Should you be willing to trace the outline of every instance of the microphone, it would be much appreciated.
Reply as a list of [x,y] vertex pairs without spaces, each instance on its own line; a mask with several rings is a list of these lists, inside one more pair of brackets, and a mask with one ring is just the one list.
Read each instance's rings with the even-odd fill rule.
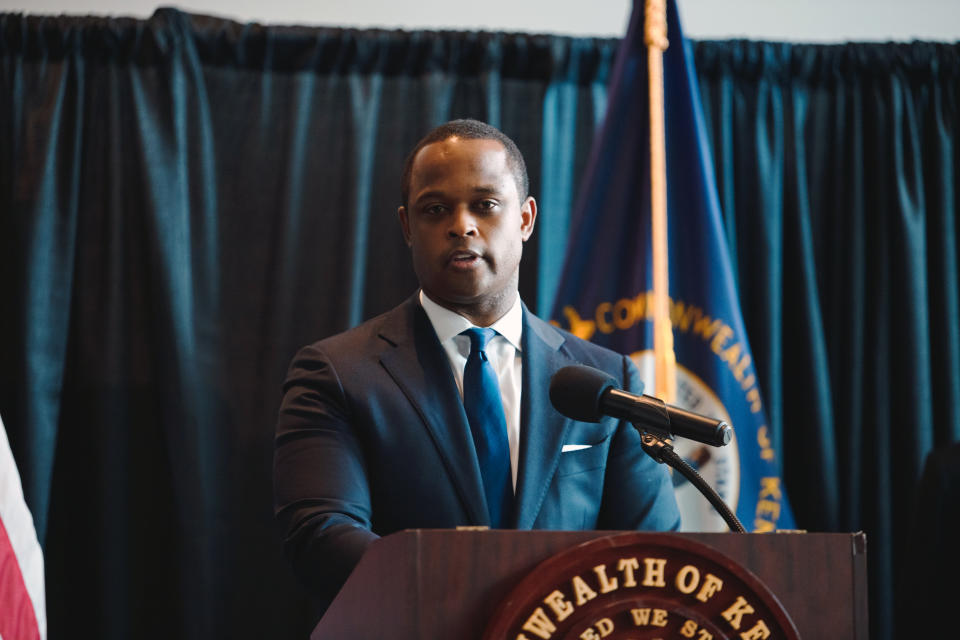
[[713,419],[676,407],[668,405],[658,398],[621,391],[615,378],[605,372],[585,365],[574,365],[561,368],[552,377],[549,392],[551,403],[562,414],[577,421],[598,422],[605,415],[627,420],[662,437],[681,437],[718,447],[728,444],[732,436],[732,429],[726,422]]

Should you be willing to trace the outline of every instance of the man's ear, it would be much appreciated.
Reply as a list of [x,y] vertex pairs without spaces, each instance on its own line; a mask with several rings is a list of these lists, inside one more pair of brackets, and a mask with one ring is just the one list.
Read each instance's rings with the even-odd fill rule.
[[408,213],[405,206],[400,206],[397,211],[398,217],[403,235],[405,241],[408,247],[411,246],[411,235],[409,225]]
[[532,233],[534,228],[537,214],[537,205],[535,200],[532,196],[528,196],[521,206],[521,235],[524,242],[528,240]]

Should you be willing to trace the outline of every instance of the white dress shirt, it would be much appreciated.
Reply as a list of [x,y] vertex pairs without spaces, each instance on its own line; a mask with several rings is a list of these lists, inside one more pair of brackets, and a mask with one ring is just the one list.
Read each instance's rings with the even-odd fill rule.
[[[522,375],[521,339],[522,331],[522,305],[517,294],[514,304],[506,314],[489,327],[497,332],[484,349],[498,379],[506,422],[513,486],[515,492],[518,468]],[[463,395],[463,375],[470,349],[470,338],[458,334],[475,326],[466,318],[435,303],[421,289],[419,299],[448,358],[462,401]]]

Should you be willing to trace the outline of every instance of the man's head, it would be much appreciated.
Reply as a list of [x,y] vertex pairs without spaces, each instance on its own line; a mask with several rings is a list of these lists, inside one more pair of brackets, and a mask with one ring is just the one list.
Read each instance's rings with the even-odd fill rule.
[[414,269],[424,291],[433,301],[468,318],[478,325],[487,326],[501,317],[515,302],[523,244],[532,233],[536,216],[536,202],[526,194],[526,173],[522,157],[512,141],[496,129],[475,121],[454,121],[432,131],[417,145],[406,163],[403,180],[404,205],[397,210],[405,240],[411,249]]

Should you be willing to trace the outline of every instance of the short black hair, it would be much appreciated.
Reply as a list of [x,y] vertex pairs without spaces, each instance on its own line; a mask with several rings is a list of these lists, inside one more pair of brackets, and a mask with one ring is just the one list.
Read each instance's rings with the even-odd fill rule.
[[529,194],[529,182],[525,162],[522,155],[514,141],[498,129],[486,123],[473,119],[456,119],[436,127],[426,134],[416,145],[408,155],[404,163],[401,181],[401,196],[403,206],[407,206],[408,202],[414,159],[421,149],[430,144],[442,141],[452,137],[458,137],[468,139],[495,140],[501,143],[506,151],[508,165],[513,174],[519,197],[522,202]]

